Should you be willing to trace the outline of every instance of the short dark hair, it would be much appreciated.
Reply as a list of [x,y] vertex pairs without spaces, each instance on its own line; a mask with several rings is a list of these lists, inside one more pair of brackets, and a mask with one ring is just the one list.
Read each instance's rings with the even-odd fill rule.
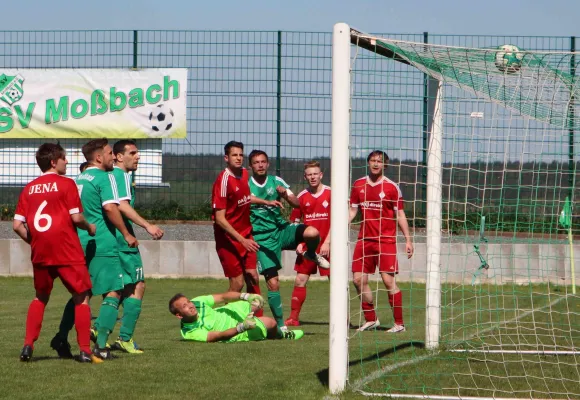
[[232,147],[240,148],[240,149],[244,150],[244,146],[242,142],[234,141],[229,141],[224,147],[224,155],[229,155],[229,152]]
[[115,156],[120,153],[124,153],[126,145],[127,146],[132,145],[137,147],[136,143],[134,140],[124,139],[116,142],[113,147],[113,152]]
[[373,156],[382,156],[383,162],[384,163],[390,160],[387,154],[387,153],[381,150],[374,150],[368,155],[367,160],[367,164]]
[[90,162],[94,160],[94,153],[97,151],[102,150],[108,145],[108,141],[105,137],[101,139],[95,139],[88,142],[82,146],[82,152],[86,160]]
[[267,153],[261,150],[252,150],[249,155],[248,157],[249,161],[249,163],[251,163],[253,158],[259,156],[259,155],[263,155],[265,156],[267,161],[269,161],[269,157],[268,157]]
[[79,166],[80,173],[84,172],[86,168],[87,168],[89,163],[86,161],[84,162],[82,162]]
[[179,311],[174,307],[174,303],[178,300],[185,297],[186,299],[186,296],[185,295],[181,293],[176,293],[169,301],[169,310],[173,315],[177,315],[177,314]]
[[42,172],[45,172],[52,168],[51,160],[56,162],[59,159],[64,159],[66,155],[66,151],[64,149],[60,144],[56,143],[45,143],[40,146],[36,152],[36,161],[38,165]]

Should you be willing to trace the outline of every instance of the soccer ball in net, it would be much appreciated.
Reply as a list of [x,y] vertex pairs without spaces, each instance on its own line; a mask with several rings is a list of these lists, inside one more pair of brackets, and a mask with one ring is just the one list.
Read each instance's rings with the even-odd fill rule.
[[152,132],[151,136],[155,137],[159,137],[168,136],[173,126],[174,118],[174,114],[173,110],[164,104],[160,104],[151,111],[149,115],[149,119],[151,126]]
[[524,54],[521,51],[517,46],[508,44],[498,46],[497,51],[495,55],[495,65],[501,72],[514,73],[520,70]]

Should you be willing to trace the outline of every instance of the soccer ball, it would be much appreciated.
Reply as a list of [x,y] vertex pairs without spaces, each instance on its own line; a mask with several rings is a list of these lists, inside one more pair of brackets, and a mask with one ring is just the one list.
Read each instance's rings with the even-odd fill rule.
[[17,101],[21,98],[21,94],[18,90],[14,89],[12,89],[8,91],[8,95],[12,100],[13,101]]
[[164,104],[159,104],[150,112],[149,117],[149,121],[151,125],[152,132],[151,136],[155,137],[159,137],[168,136],[173,126],[174,118],[174,114],[173,110]]
[[495,55],[495,65],[501,72],[514,73],[520,70],[522,62],[524,55],[518,47],[514,45],[507,44],[498,46],[497,51]]

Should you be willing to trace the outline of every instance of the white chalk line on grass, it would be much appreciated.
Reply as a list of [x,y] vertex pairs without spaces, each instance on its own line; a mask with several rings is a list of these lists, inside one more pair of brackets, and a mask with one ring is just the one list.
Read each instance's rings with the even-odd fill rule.
[[[351,387],[353,391],[361,392],[361,394],[370,396],[401,397],[396,395],[383,393],[379,394],[363,392],[362,388],[363,386],[399,368],[421,362],[434,357],[440,354],[441,350],[436,350],[429,354],[394,364],[378,370],[365,377],[355,381]],[[555,300],[543,307],[527,311],[518,316],[506,321],[502,321],[480,331],[476,332],[461,340],[460,341],[452,342],[452,345],[458,344],[490,331],[505,324],[509,324],[526,317],[534,313],[554,306],[562,300],[567,298],[567,294]],[[422,398],[438,398],[426,396]],[[409,398],[416,397],[409,394]]]

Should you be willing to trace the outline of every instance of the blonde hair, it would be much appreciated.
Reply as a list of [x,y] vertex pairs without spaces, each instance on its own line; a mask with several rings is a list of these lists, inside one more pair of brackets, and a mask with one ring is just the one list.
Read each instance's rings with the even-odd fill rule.
[[312,168],[316,167],[320,169],[320,162],[319,162],[315,160],[312,160],[304,164],[304,170],[309,169],[307,168]]

